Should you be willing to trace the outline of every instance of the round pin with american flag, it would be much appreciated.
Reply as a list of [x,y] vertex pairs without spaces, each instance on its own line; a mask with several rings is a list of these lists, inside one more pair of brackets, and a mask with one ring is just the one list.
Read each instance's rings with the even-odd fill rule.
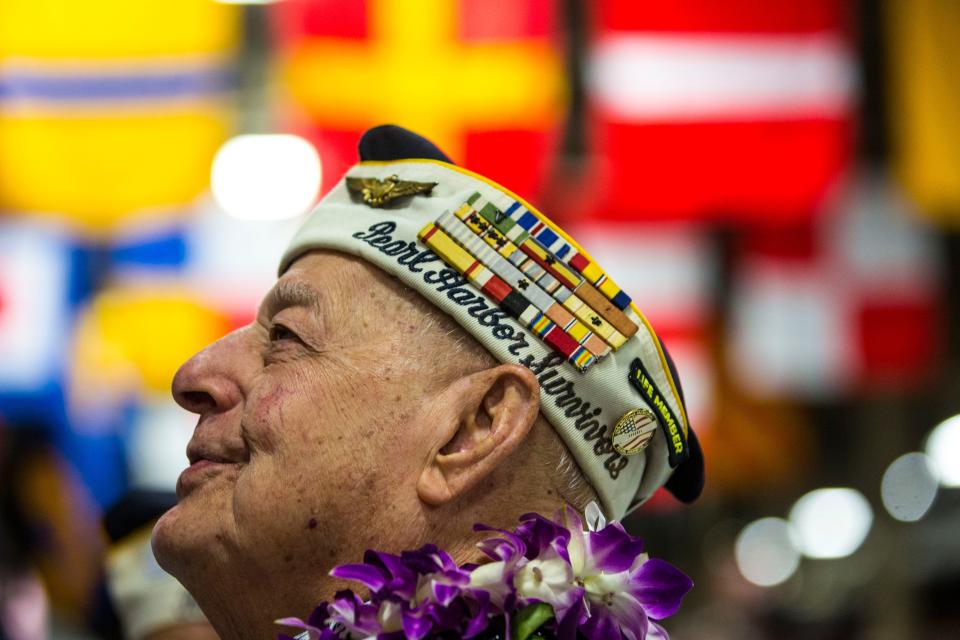
[[639,408],[627,412],[617,422],[613,430],[612,439],[614,449],[621,454],[627,456],[636,454],[644,450],[648,445],[656,432],[657,422],[655,415],[649,409]]

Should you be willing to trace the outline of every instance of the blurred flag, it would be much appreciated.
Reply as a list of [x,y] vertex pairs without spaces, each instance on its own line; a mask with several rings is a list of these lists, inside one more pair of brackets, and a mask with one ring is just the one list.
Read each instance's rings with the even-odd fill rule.
[[0,209],[65,220],[83,234],[100,238],[111,235],[117,226],[150,220],[177,218],[208,183],[211,158],[227,134],[228,122],[224,93],[233,83],[232,54],[238,40],[240,24],[238,8],[206,0],[150,0],[127,2],[120,0],[3,0],[0,4]]
[[326,190],[356,161],[356,144],[363,130],[377,124],[394,123],[411,129],[435,141],[453,160],[494,179],[501,180],[525,196],[534,195],[544,176],[566,100],[561,55],[555,42],[555,3],[549,0],[521,0],[499,3],[477,0],[290,0],[277,4],[273,14],[280,37],[285,84],[304,122],[304,132],[317,144],[323,162]]
[[188,249],[185,230],[193,227],[193,220],[190,225],[181,224],[167,225],[137,233],[129,233],[118,236],[109,248],[108,258],[111,269],[122,277],[129,277],[136,274],[153,273],[171,273],[181,268],[188,260]]
[[734,254],[733,284],[730,305],[731,344],[727,352],[729,369],[747,390],[766,396],[834,397],[851,392],[856,351],[852,323],[848,321],[848,297],[846,281],[833,266],[813,225],[797,224],[790,228],[748,232],[740,238]]
[[939,254],[930,233],[911,219],[911,209],[883,176],[863,176],[853,184],[837,215],[816,225],[799,225],[791,229],[745,234],[737,251],[731,305],[729,365],[741,384],[756,393],[811,398],[831,398],[860,389],[915,388],[927,381],[935,369],[939,340]]
[[960,97],[957,80],[960,73],[960,3],[941,0],[912,0],[908,2],[889,2],[884,5],[887,10],[887,39],[890,55],[890,121],[893,137],[893,163],[901,181],[919,205],[921,213],[945,224],[956,225],[960,220]]
[[174,283],[153,282],[148,286],[131,284],[103,289],[79,315],[76,325],[71,363],[71,410],[82,414],[88,406],[98,411],[98,404],[119,402],[126,398],[148,392],[168,394],[174,374],[179,366],[195,353],[224,335],[232,328],[228,319]]
[[67,287],[69,272],[68,247],[61,237],[42,225],[8,221],[0,222],[0,414],[4,413],[3,395],[31,395],[43,392],[45,387],[56,382],[64,362],[63,355],[69,310]]
[[811,0],[803,3],[779,2],[688,0],[647,4],[630,0],[600,0],[594,4],[596,25],[590,48],[587,84],[600,187],[594,186],[598,215],[615,219],[644,217],[779,222],[802,219],[814,214],[848,162],[856,80],[853,60],[844,26],[846,4],[840,0]]
[[851,313],[858,356],[855,372],[860,387],[884,389],[893,386],[917,388],[932,379],[936,372],[941,345],[942,288],[943,258],[937,238],[925,224],[916,222],[916,208],[886,175],[866,174],[853,183],[843,202],[846,212],[832,221],[831,250],[842,262],[838,267],[847,277],[854,295]]
[[302,222],[300,217],[277,221],[249,220],[230,216],[210,201],[206,201],[198,208],[185,236],[188,258],[182,271],[183,279],[192,292],[207,305],[224,314],[233,326],[241,326],[253,320],[262,298],[276,282],[279,259]]

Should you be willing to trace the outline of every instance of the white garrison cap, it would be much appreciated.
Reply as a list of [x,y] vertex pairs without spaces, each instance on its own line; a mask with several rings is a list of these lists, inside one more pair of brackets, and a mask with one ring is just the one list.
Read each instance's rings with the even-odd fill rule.
[[409,131],[390,125],[369,130],[360,143],[361,160],[320,202],[296,234],[280,262],[281,275],[298,257],[313,249],[333,249],[358,256],[401,280],[458,322],[501,362],[523,364],[536,374],[541,386],[541,412],[559,434],[598,495],[608,517],[618,520],[664,485],[679,499],[689,503],[700,494],[703,484],[703,459],[698,442],[690,428],[676,372],[665,349],[642,313],[580,245],[530,204],[502,186],[451,163],[434,145]]

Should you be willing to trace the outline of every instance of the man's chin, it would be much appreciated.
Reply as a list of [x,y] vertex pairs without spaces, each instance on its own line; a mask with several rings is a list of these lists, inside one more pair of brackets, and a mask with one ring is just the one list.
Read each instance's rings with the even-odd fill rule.
[[151,542],[154,555],[159,565],[169,573],[178,577],[175,570],[182,556],[193,545],[189,544],[188,533],[180,522],[182,506],[178,504],[166,512],[154,525]]
[[167,572],[183,581],[185,569],[209,567],[219,554],[218,543],[224,540],[224,534],[213,529],[221,525],[218,519],[210,518],[208,513],[204,514],[192,500],[188,500],[175,506],[164,514],[155,524],[152,534],[152,546],[154,555],[159,565]]

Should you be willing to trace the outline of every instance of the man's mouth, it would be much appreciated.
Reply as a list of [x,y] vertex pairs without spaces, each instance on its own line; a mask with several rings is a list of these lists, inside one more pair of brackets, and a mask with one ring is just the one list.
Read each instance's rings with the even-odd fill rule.
[[214,456],[208,457],[190,457],[191,465],[181,473],[177,481],[176,493],[180,501],[205,482],[222,472],[237,469],[240,463]]

